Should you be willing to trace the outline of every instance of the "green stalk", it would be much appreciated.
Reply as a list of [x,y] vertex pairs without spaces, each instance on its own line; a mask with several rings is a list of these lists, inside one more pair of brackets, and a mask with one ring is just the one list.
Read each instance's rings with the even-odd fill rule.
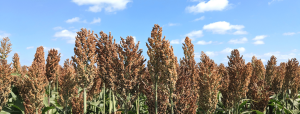
[[86,106],[86,88],[84,88],[84,94],[83,92],[84,96],[84,114],[86,114],[87,111]]
[[158,106],[157,101],[157,74],[155,77],[155,114],[159,114],[158,113],[157,104]]
[[104,84],[104,93],[103,91],[104,97],[104,114],[105,114],[105,98],[106,100],[105,94],[106,90],[105,92],[105,82]]
[[[138,95],[137,101],[136,105],[137,103],[137,108],[136,111],[137,109],[137,114],[139,114],[139,91],[138,93],[137,97]],[[138,88],[139,90],[139,85]]]
[[[111,89],[109,89],[109,93],[110,91],[109,96],[110,102],[111,100]],[[111,109],[111,105],[109,105],[109,110],[109,114],[111,114],[111,110],[110,109]]]
[[173,105],[172,93],[172,91],[173,93],[172,88],[170,88],[170,94],[171,106],[171,114],[174,114]]
[[125,101],[125,114],[128,114],[128,108],[127,110],[128,107],[127,106],[128,102],[128,98],[129,94],[127,94]]
[[113,110],[114,114],[116,114],[116,110],[115,99],[114,92],[113,95]]
[[[48,86],[49,93],[48,91],[48,104],[50,108],[50,94],[51,96],[50,89],[50,83]],[[47,113],[50,114],[48,109]]]

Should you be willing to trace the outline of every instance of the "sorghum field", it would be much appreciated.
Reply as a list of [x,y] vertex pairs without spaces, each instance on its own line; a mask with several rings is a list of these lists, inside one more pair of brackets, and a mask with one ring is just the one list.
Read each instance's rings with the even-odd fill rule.
[[148,48],[147,53],[150,59],[146,60],[141,54],[143,50],[139,49],[139,43],[134,44],[132,35],[125,38],[121,38],[121,44],[116,44],[110,32],[108,35],[101,31],[99,35],[83,28],[77,33],[74,50],[75,55],[65,61],[63,66],[58,64],[61,57],[57,50],[51,48],[46,59],[44,56],[44,47],[38,47],[34,56],[34,60],[30,66],[21,66],[20,59],[17,53],[14,54],[12,63],[8,64],[7,58],[11,50],[11,44],[8,37],[2,38],[0,52],[1,52],[0,73],[0,114],[82,114],[179,114],[239,114],[243,113],[264,114],[298,114],[300,106],[299,101],[300,68],[298,60],[294,58],[281,63],[277,66],[276,56],[271,56],[267,65],[263,65],[262,61],[254,56],[251,62],[246,63],[242,56],[237,49],[234,49],[228,57],[228,68],[221,64],[216,64],[203,51],[200,58],[201,62],[196,63],[194,57],[194,46],[188,36],[186,37],[182,48],[185,56],[178,61],[168,40],[162,37],[162,29],[159,25],[155,24],[151,32],[151,36],[146,44]]

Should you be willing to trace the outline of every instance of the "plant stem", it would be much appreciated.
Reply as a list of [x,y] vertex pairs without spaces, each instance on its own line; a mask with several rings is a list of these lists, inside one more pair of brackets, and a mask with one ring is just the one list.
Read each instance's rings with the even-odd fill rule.
[[104,113],[102,114],[105,114],[105,98],[106,100],[105,94],[106,90],[105,92],[105,82],[104,85],[104,90],[103,95],[104,93],[103,97],[104,95]]
[[157,101],[157,74],[155,77],[156,81],[155,79],[155,114],[158,114],[157,104],[158,106]]
[[86,106],[86,88],[84,88],[84,94],[83,92],[84,96],[84,114],[86,114],[87,111]]
[[[137,97],[138,95],[137,102],[137,108],[136,111],[137,109],[137,114],[139,114],[139,91],[138,93]],[[139,90],[139,85],[138,88]]]

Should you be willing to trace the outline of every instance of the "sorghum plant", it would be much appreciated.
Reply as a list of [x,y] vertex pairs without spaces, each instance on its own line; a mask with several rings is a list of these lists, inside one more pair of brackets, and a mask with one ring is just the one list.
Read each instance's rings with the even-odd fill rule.
[[234,49],[231,53],[230,57],[226,56],[229,60],[227,69],[230,81],[228,88],[228,93],[224,93],[226,94],[230,94],[227,97],[223,95],[223,98],[227,99],[229,102],[233,102],[234,112],[237,113],[238,113],[238,109],[239,101],[244,98],[246,97],[246,93],[248,92],[248,84],[249,86],[252,71],[252,67],[250,62],[247,63],[247,65],[245,65],[245,60],[242,59],[243,56],[240,57],[239,51],[236,49]]
[[201,55],[201,61],[202,62],[198,63],[197,73],[199,74],[198,84],[200,88],[199,92],[198,90],[199,100],[199,107],[200,107],[206,112],[204,113],[212,114],[215,112],[216,106],[218,102],[217,95],[218,97],[219,90],[221,86],[221,84],[220,82],[222,78],[220,74],[218,72],[218,68],[217,64],[215,64],[213,60],[209,59],[209,58],[202,50]]
[[174,85],[175,86],[177,78],[177,74],[175,68],[173,52],[172,46],[170,50],[169,45],[170,47],[169,41],[165,40],[165,36],[162,41],[162,29],[159,25],[155,24],[151,32],[151,38],[148,38],[148,43],[149,41],[150,47],[147,42],[146,45],[148,49],[147,53],[150,59],[147,64],[151,79],[153,81],[155,90],[155,114],[159,113],[158,112],[157,95],[157,86],[160,86],[165,89],[169,88],[169,90],[174,89],[175,89]]
[[9,53],[12,51],[11,48],[12,44],[9,42],[7,41],[11,40],[7,37],[4,37],[1,41],[0,53],[1,55],[0,54],[0,59],[6,59],[7,58]]
[[[52,84],[54,79],[56,80],[56,84],[58,85],[58,81],[57,79],[59,75],[59,70],[58,72],[59,68],[58,66],[60,59],[60,54],[58,55],[57,56],[58,52],[58,51],[54,49],[50,49],[50,51],[48,51],[47,61],[46,68],[46,76],[49,83],[48,88],[48,93],[49,91],[48,98],[48,104],[50,107],[51,88],[50,90],[51,84]],[[49,111],[48,109],[48,114],[50,114]]]
[[286,73],[284,83],[284,90],[288,92],[288,90],[291,90],[291,94],[290,95],[293,100],[296,98],[299,98],[297,97],[298,95],[298,89],[299,83],[297,78],[300,78],[299,72],[298,74],[299,69],[298,67],[299,63],[296,58],[292,58],[291,60],[288,60],[288,62],[286,66]]
[[[250,79],[250,83],[248,87],[250,88],[250,87],[255,85],[256,82],[256,86],[258,82],[265,79],[265,75],[266,71],[263,65],[263,63],[254,56],[253,56],[251,61],[253,62],[251,62],[252,68],[252,75]],[[247,98],[251,98],[252,90],[250,89],[247,93]]]
[[5,105],[8,100],[9,94],[10,96],[11,88],[11,83],[13,80],[12,76],[10,74],[12,73],[11,64],[7,64],[7,60],[2,59],[1,61],[0,59],[0,111],[1,111],[3,106]]
[[44,53],[44,49],[42,46],[37,48],[37,52],[36,52],[34,60],[28,71],[28,76],[25,76],[24,72],[21,77],[20,76],[19,81],[16,86],[17,86],[19,93],[22,98],[25,102],[23,103],[26,109],[25,108],[25,113],[33,114],[34,113],[41,113],[41,109],[44,107],[43,102],[45,93],[45,89],[48,84],[47,77],[46,79],[45,72],[45,64]]
[[[110,90],[114,88],[114,84],[113,81],[115,80],[114,77],[115,72],[112,67],[113,61],[113,53],[117,50],[115,41],[114,39],[114,43],[112,43],[113,35],[112,37],[110,32],[109,35],[109,36],[102,31],[100,33],[101,38],[99,38],[97,34],[95,34],[97,39],[98,39],[96,45],[97,64],[98,70],[98,77],[100,77],[102,82],[104,86],[104,104],[105,104],[105,96],[106,88],[109,88]],[[105,109],[105,105],[104,105],[104,109]],[[105,113],[105,110],[104,111],[103,113]],[[114,93],[113,96],[114,98]],[[114,108],[114,105],[113,106]]]
[[231,93],[229,91],[231,90],[227,87],[229,87],[230,81],[228,72],[226,68],[222,62],[218,67],[219,72],[218,72],[221,76],[222,77],[221,84],[222,82],[221,86],[220,91],[223,98],[221,99],[222,103],[225,108],[226,111],[233,106],[233,102],[230,101],[230,99],[227,99],[230,97]]
[[77,72],[76,75],[76,80],[78,81],[78,85],[82,88],[83,88],[84,106],[84,113],[86,113],[86,106],[87,108],[86,101],[86,94],[90,89],[92,87],[94,78],[95,76],[95,72],[94,67],[93,67],[96,62],[96,57],[95,53],[96,49],[95,45],[96,45],[95,39],[96,41],[94,34],[93,36],[94,31],[93,30],[91,34],[89,29],[89,31],[86,31],[88,30],[82,28],[80,32],[77,32],[74,51],[75,54],[72,58],[74,62],[73,65]]
[[275,70],[275,76],[272,83],[273,84],[272,89],[272,91],[276,94],[280,94],[278,93],[282,92],[282,88],[284,80],[286,68],[286,63],[282,62],[281,61],[280,66],[277,66]]
[[58,81],[59,72],[60,68],[59,70],[59,65],[60,57],[61,57],[59,53],[58,55],[58,50],[52,49],[49,51],[48,52],[46,68],[46,74],[49,84],[51,85],[55,79],[57,81],[56,84]]
[[145,66],[144,62],[146,61],[142,55],[142,49],[138,50],[139,43],[139,41],[135,47],[135,45],[134,40],[132,36],[128,36],[125,41],[121,36],[121,41],[119,46],[118,44],[117,52],[113,53],[114,62],[115,63],[111,65],[115,72],[114,77],[115,75],[114,88],[115,92],[121,96],[119,97],[118,98],[118,102],[120,105],[124,104],[125,108],[125,114],[127,114],[131,108],[133,100],[134,102],[137,98],[138,92],[141,75],[145,72]]
[[[270,86],[266,83],[265,78],[265,74],[266,72],[263,64],[261,60],[256,60],[258,59],[254,56],[253,55],[252,62],[252,69],[253,67],[252,75],[249,86],[249,90],[247,94],[249,98],[250,98],[254,101],[252,102],[251,103],[251,109],[254,110],[258,110],[262,112],[264,112],[268,104],[268,102],[270,99],[269,97],[274,93],[269,90]],[[252,112],[255,113],[257,112]]]
[[277,67],[276,62],[277,64],[276,57],[273,55],[272,55],[266,66],[266,70],[265,77],[266,82],[271,88],[273,85],[273,81],[275,77],[276,69],[276,65]]
[[59,85],[60,89],[59,90],[59,94],[60,98],[59,98],[58,102],[63,108],[64,112],[66,112],[68,106],[72,106],[71,102],[73,98],[77,96],[78,93],[76,85],[77,85],[77,83],[75,79],[76,76],[74,67],[72,66],[73,64],[72,59],[70,62],[69,59],[67,59],[64,64],[63,72],[61,76],[59,78]]
[[21,74],[21,65],[19,61],[19,56],[16,52],[13,57],[13,72],[16,73]]
[[176,83],[176,89],[174,92],[176,97],[174,99],[174,105],[175,113],[181,114],[186,113],[194,114],[196,113],[197,105],[197,96],[197,92],[194,85],[195,83],[195,79],[197,78],[196,67],[196,62],[194,58],[194,46],[191,42],[191,39],[187,38],[189,37],[186,37],[184,46],[181,48],[183,48],[185,57],[181,60],[180,58],[180,66],[177,62],[177,56],[176,59],[176,65],[178,77],[178,79]]

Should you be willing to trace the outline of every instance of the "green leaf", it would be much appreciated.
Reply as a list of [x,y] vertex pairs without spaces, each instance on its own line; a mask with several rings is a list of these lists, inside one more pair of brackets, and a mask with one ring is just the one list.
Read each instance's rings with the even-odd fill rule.
[[263,112],[256,110],[251,110],[257,113],[258,114],[265,114]]
[[53,106],[50,106],[52,107],[44,107],[42,111],[42,114],[46,114],[44,113],[51,109],[55,109],[57,107]]

